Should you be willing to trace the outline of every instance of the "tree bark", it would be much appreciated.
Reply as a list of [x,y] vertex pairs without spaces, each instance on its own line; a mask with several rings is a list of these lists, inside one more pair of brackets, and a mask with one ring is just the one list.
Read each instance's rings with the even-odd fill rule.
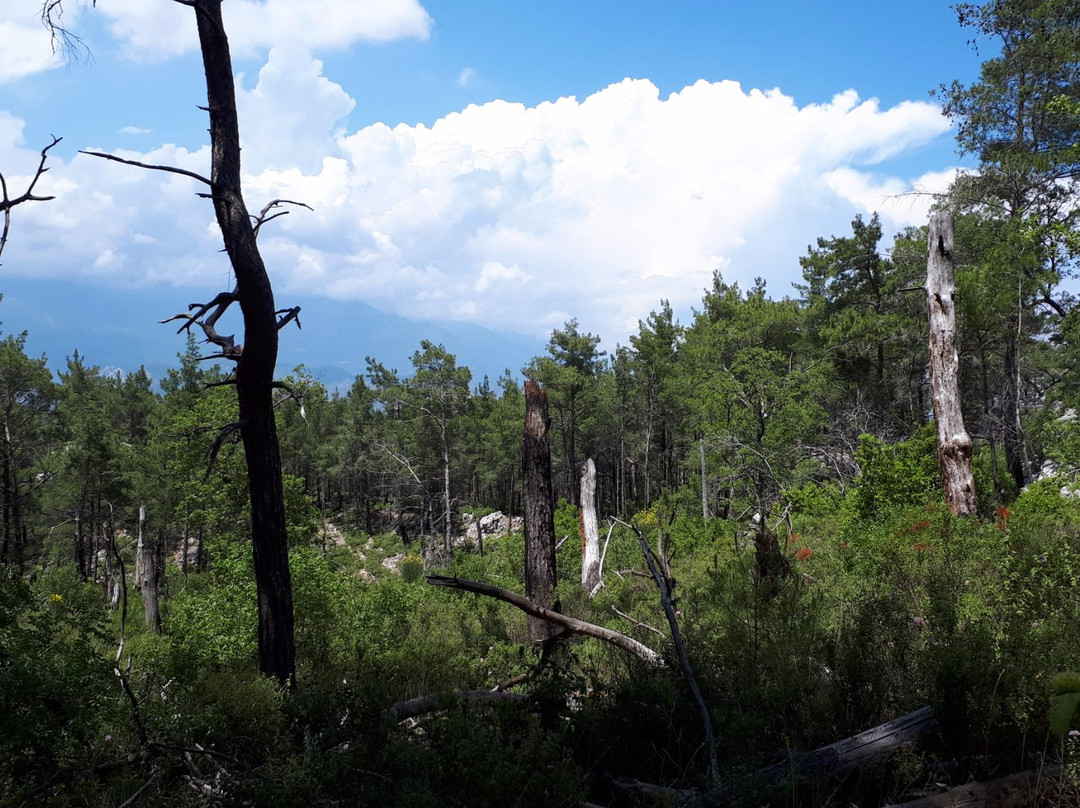
[[[538,383],[530,380],[524,384],[526,409],[523,439],[523,482],[525,549],[525,589],[527,599],[546,610],[553,609],[556,584],[555,536],[550,445],[548,434],[548,396]],[[554,634],[551,623],[531,614],[528,625],[529,635],[534,641],[544,641]]]
[[955,295],[953,258],[954,241],[952,216],[945,212],[938,212],[930,216],[926,290],[928,303],[930,372],[933,407],[937,433],[938,451],[947,504],[954,515],[963,516],[976,514],[978,506],[972,470],[973,443],[964,426],[959,392],[958,369],[959,365],[956,342]]
[[599,584],[600,546],[596,497],[596,468],[593,458],[587,458],[583,465],[581,480],[581,522],[583,550],[581,585],[586,593],[592,594]]
[[243,316],[245,334],[242,353],[237,360],[236,377],[240,424],[248,474],[253,551],[258,603],[258,642],[260,670],[291,686],[295,685],[295,656],[293,610],[280,455],[272,403],[272,387],[278,351],[278,325],[272,288],[257,243],[253,223],[242,196],[240,146],[234,81],[229,47],[221,17],[221,0],[193,0],[207,86],[212,152],[211,186],[215,214],[236,279],[236,294]]
[[156,548],[145,541],[146,513],[145,505],[140,505],[136,562],[136,588],[143,600],[146,628],[153,633],[161,634],[158,585],[159,579]]

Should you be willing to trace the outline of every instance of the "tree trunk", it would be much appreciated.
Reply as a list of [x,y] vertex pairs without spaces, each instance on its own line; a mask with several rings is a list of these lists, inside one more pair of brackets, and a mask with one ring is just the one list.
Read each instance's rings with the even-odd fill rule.
[[450,448],[447,431],[447,419],[444,415],[441,422],[441,436],[443,452],[443,471],[444,525],[444,552],[448,562],[452,557],[452,507],[450,461]]
[[698,438],[698,447],[700,467],[702,515],[704,520],[708,520],[710,516],[708,498],[707,477],[705,443],[703,435]]
[[[548,434],[548,396],[538,383],[530,380],[525,383],[525,397],[526,409],[523,440],[523,482],[525,549],[525,587],[527,600],[546,610],[552,610],[556,584],[556,568],[555,537],[550,446]],[[529,637],[535,641],[544,641],[554,634],[551,623],[531,615],[528,620]]]
[[272,403],[272,387],[278,351],[278,325],[272,288],[258,248],[253,223],[242,197],[240,147],[234,80],[229,47],[221,17],[221,0],[193,0],[207,85],[212,151],[212,197],[217,220],[236,280],[236,298],[242,310],[245,334],[242,354],[237,361],[236,376],[240,424],[248,474],[253,552],[258,602],[258,641],[260,670],[291,686],[295,685],[295,656],[293,610],[280,455]]
[[929,228],[929,246],[926,287],[929,318],[929,350],[933,408],[937,432],[938,452],[947,503],[953,514],[963,516],[976,514],[978,508],[972,469],[973,443],[964,426],[959,391],[956,338],[954,270],[952,260],[954,244],[953,223],[950,213],[938,212],[931,216]]
[[1008,470],[1014,481],[1018,494],[1029,481],[1025,441],[1020,419],[1020,389],[1019,366],[1017,354],[1016,320],[1010,320],[1007,327],[1006,343],[1003,358],[1003,368],[1004,382],[1002,393],[1003,442]]
[[136,590],[140,592],[143,601],[145,622],[148,630],[156,634],[161,634],[158,583],[158,567],[155,548],[145,542],[146,510],[145,505],[140,505],[136,562]]
[[582,574],[581,584],[585,592],[592,594],[599,583],[600,546],[596,497],[596,468],[593,458],[587,458],[583,465],[581,480],[581,522],[583,549]]

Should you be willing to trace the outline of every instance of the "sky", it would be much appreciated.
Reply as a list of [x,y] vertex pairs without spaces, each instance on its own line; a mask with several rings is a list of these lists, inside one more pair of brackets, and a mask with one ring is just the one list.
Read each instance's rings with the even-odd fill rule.
[[[304,300],[310,363],[322,358],[359,372],[370,349],[360,328],[333,357],[332,333],[319,333],[321,307],[332,306],[441,326],[491,329],[516,346],[538,345],[572,317],[612,351],[665,299],[687,323],[716,270],[745,288],[762,276],[772,297],[790,295],[801,274],[798,259],[817,238],[849,233],[852,217],[879,212],[887,232],[925,223],[932,193],[943,190],[962,161],[932,89],[953,81],[972,82],[982,60],[946,3],[928,0],[804,2],[585,0],[516,3],[481,0],[227,0],[223,6],[237,76],[246,198],[252,211],[278,197],[307,203],[267,226],[259,238],[281,306]],[[57,199],[16,208],[0,271],[3,331],[30,330],[30,346],[69,354],[82,330],[98,351],[159,344],[142,333],[155,321],[231,285],[211,207],[188,178],[124,166],[79,153],[90,149],[209,174],[205,92],[191,9],[169,0],[66,0],[64,22],[82,46],[54,55],[36,0],[0,0],[0,168],[14,194],[22,191],[51,135],[62,136],[38,190]],[[50,330],[69,342],[48,343]]]

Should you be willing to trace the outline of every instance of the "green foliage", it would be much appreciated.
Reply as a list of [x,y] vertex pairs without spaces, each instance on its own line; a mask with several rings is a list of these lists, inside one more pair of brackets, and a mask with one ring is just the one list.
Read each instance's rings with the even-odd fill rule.
[[420,580],[424,572],[424,564],[423,559],[420,555],[414,554],[410,554],[403,557],[399,565],[399,569],[403,579],[407,583],[413,583]]
[[51,571],[32,586],[0,569],[0,804],[19,805],[37,801],[43,793],[66,794],[73,774],[92,766],[96,756],[105,754],[107,735],[121,730],[121,714],[112,672],[101,651],[105,636],[100,592],[80,581],[75,571],[69,567]]
[[865,519],[885,517],[906,506],[919,505],[941,498],[940,468],[937,456],[936,438],[932,424],[924,427],[910,440],[895,444],[888,444],[870,435],[862,435],[855,455],[860,471],[854,496],[858,514]]

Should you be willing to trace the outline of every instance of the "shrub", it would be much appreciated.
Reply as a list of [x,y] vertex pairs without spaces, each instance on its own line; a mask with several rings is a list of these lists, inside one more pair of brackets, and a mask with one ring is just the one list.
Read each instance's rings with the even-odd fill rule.
[[413,583],[419,580],[423,576],[424,570],[424,565],[423,558],[417,554],[409,554],[404,557],[399,564],[399,568],[401,575],[405,582],[409,583]]

